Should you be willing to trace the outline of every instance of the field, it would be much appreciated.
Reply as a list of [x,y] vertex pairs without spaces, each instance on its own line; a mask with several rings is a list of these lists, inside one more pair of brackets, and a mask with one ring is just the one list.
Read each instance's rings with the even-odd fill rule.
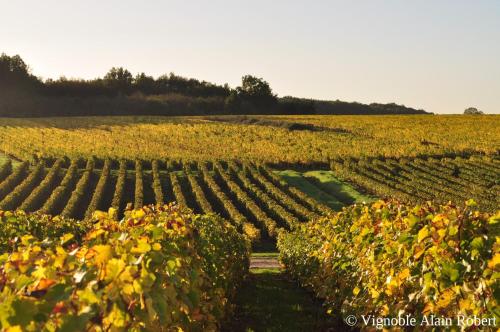
[[[305,221],[328,209],[339,210],[345,205],[371,200],[375,197],[393,196],[407,202],[419,202],[428,200],[461,202],[473,198],[490,211],[498,207],[500,192],[499,182],[500,162],[497,158],[500,139],[494,129],[500,126],[500,117],[416,116],[305,116],[266,117],[246,125],[236,117],[212,118],[105,117],[101,118],[0,119],[1,148],[5,154],[14,158],[15,167],[6,168],[0,175],[5,181],[0,186],[0,207],[7,209],[23,208],[28,211],[42,210],[47,213],[79,218],[92,215],[93,210],[114,207],[122,213],[128,202],[139,208],[144,204],[157,204],[174,200],[198,213],[214,211],[232,220],[241,220],[243,224],[249,222],[267,234],[277,227],[288,227],[291,223]],[[33,165],[18,165],[22,159]],[[306,126],[294,128],[298,124]]]
[[[0,150],[22,159],[30,159],[37,155],[47,157],[89,157],[136,160],[168,159],[179,160],[233,160],[286,164],[301,164],[328,163],[331,159],[346,158],[387,158],[466,155],[475,154],[496,154],[500,145],[500,139],[497,132],[500,122],[500,117],[496,116],[309,116],[261,117],[272,123],[265,125],[250,125],[221,121],[216,118],[187,117],[183,118],[137,117],[52,118],[36,119],[0,119]],[[310,128],[297,130],[281,126],[283,124],[309,124]]]
[[[353,205],[374,204],[380,199],[389,197],[406,206],[442,205],[452,204],[442,213],[452,215],[451,210],[467,204],[481,210],[485,220],[498,211],[500,200],[500,149],[500,116],[413,116],[265,116],[248,118],[238,117],[117,117],[0,119],[0,211],[21,210],[87,221],[92,220],[94,211],[111,211],[110,218],[117,222],[145,205],[160,205],[175,201],[183,213],[218,214],[251,241],[254,252],[276,251],[277,239],[282,253],[282,262],[290,273],[307,286],[319,287],[314,276],[305,277],[300,270],[307,259],[299,256],[295,250],[307,240],[320,246],[322,234],[300,231],[307,222],[323,220],[325,230],[333,219],[349,223],[340,217],[324,218]],[[255,275],[264,288],[271,280],[285,287],[291,286],[274,269],[271,274]],[[247,284],[241,302],[252,301],[252,285]],[[253,326],[258,326],[259,317],[239,317]],[[308,310],[321,310],[314,301],[307,299]],[[346,243],[357,243],[353,235],[345,236]],[[493,253],[482,251],[485,264]],[[295,330],[281,321],[275,326]],[[398,216],[384,217],[391,221],[398,222]],[[261,311],[248,309],[249,313],[261,315]],[[319,298],[330,297],[319,292]],[[335,278],[347,278],[339,273]],[[280,317],[290,317],[285,311]],[[311,257],[316,255],[311,246]],[[325,272],[326,280],[332,276]]]

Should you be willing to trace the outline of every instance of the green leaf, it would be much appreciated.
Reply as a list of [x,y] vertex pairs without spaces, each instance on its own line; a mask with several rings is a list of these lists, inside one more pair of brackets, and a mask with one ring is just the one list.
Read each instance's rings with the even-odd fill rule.
[[76,332],[88,330],[86,328],[87,323],[92,317],[93,316],[89,313],[82,313],[84,314],[74,315],[67,315],[63,316],[62,320],[62,324],[59,330],[57,331],[66,332]]
[[12,302],[12,306],[14,313],[14,315],[10,317],[9,321],[11,325],[20,325],[25,326],[29,324],[34,318],[34,316],[37,312],[37,308],[35,303],[33,300],[26,298],[20,299],[18,298]]
[[467,205],[465,206],[477,206],[477,204],[475,200],[474,199],[470,199],[468,200],[467,200],[465,204]]
[[484,241],[482,237],[475,237],[471,242],[470,244],[473,249],[475,249],[480,250],[484,245]]
[[444,263],[442,267],[442,273],[449,278],[450,281],[453,282],[457,281],[460,275],[460,265],[457,263]]
[[16,288],[17,289],[21,289],[29,284],[33,282],[33,279],[23,274],[22,274],[17,277],[15,282]]

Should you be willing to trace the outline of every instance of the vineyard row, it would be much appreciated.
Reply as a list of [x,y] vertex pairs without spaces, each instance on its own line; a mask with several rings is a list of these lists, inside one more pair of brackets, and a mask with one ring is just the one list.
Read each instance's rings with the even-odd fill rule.
[[95,210],[105,210],[112,207],[123,213],[127,208],[176,201],[181,207],[190,209],[197,213],[208,213],[215,212],[231,221],[243,232],[252,238],[267,237],[275,237],[279,228],[290,229],[297,223],[306,221],[330,210],[327,206],[322,205],[295,188],[289,186],[266,167],[247,163],[186,163],[176,166],[172,171],[171,164],[155,161],[145,167],[143,161],[136,161],[132,170],[125,162],[106,160],[97,168],[95,159],[88,159],[82,169],[78,161],[67,162],[59,158],[46,168],[42,163],[29,166],[26,162],[13,168],[10,162],[0,165],[0,209],[21,209],[31,212],[36,211],[78,219],[89,218]]
[[368,160],[353,160],[335,161],[331,163],[331,169],[344,180],[351,182],[371,193],[381,197],[392,196],[407,202],[420,202],[432,200],[440,203],[453,202],[462,202],[471,198],[479,202],[482,209],[493,211],[500,205],[500,163],[499,159],[475,158],[462,158],[458,157],[441,159],[431,158],[424,159],[420,158],[400,160],[389,159],[383,160],[376,159]]

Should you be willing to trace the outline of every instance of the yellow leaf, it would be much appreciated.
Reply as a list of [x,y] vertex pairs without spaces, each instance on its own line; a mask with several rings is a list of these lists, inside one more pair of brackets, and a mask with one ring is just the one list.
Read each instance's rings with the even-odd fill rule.
[[382,307],[381,313],[384,317],[385,316],[389,313],[389,308],[387,304],[384,304]]
[[423,247],[418,247],[415,249],[414,256],[415,260],[418,260],[425,252],[425,248]]
[[402,281],[406,280],[410,275],[410,270],[408,268],[404,268],[406,269],[403,269],[399,275],[399,279]]
[[427,315],[432,312],[434,311],[434,306],[432,302],[427,302],[424,307],[423,312],[422,310],[422,314]]
[[87,239],[93,239],[97,238],[97,237],[106,232],[102,229],[95,229],[97,230],[90,231],[86,236]]
[[[98,220],[105,219],[108,217],[108,214],[102,211],[97,210],[93,212],[92,217],[94,220]],[[109,213],[109,217],[112,218],[114,217],[114,214],[112,214],[109,212],[113,212],[110,210],[116,210],[112,208],[110,208],[108,213]]]
[[149,252],[151,249],[151,245],[145,242],[140,242],[137,246],[132,248],[131,251],[131,253],[136,253],[141,254]]
[[145,214],[144,210],[140,209],[132,211],[131,216],[131,217],[135,219],[139,219],[145,216]]
[[112,258],[112,247],[109,245],[96,245],[91,248],[91,250],[96,253],[95,254],[94,261],[95,259],[96,264],[103,264],[107,262],[108,260]]
[[33,276],[39,279],[42,279],[47,277],[46,273],[48,269],[42,266],[38,266],[32,273],[32,277]]
[[103,320],[104,324],[110,326],[114,326],[120,328],[125,327],[128,320],[128,315],[126,312],[121,310],[116,303],[113,306],[111,311]]
[[360,290],[358,287],[356,287],[353,289],[353,293],[355,296],[359,294]]
[[469,310],[472,309],[472,304],[470,300],[471,299],[461,299],[459,301],[459,305],[461,311],[465,312]]
[[132,285],[128,283],[126,284],[122,287],[122,290],[123,294],[128,295],[132,295],[134,293],[134,289],[133,285]]
[[427,226],[424,226],[423,228],[419,230],[417,239],[419,243],[420,242],[429,236],[429,230]]
[[444,291],[439,298],[436,305],[438,309],[442,308],[446,308],[452,301],[455,298],[456,294],[452,288],[449,288]]
[[493,268],[500,264],[500,253],[496,253],[494,257],[488,262],[488,266],[489,268]]
[[21,237],[21,243],[26,246],[30,244],[29,243],[35,239],[34,236],[30,235],[25,235]]
[[440,239],[444,238],[446,234],[446,230],[445,229],[441,229],[437,232],[438,234]]
[[64,234],[61,238],[61,245],[63,245],[75,237],[73,236],[75,235],[67,233],[69,234]]
[[114,258],[110,260],[109,260],[107,264],[106,265],[106,280],[109,281],[113,280],[118,277],[120,273],[124,270],[125,266],[125,262],[123,260]]
[[85,302],[89,304],[96,304],[100,302],[101,300],[98,296],[93,290],[91,285],[89,284],[85,289],[77,291],[77,296],[78,294],[79,301]]

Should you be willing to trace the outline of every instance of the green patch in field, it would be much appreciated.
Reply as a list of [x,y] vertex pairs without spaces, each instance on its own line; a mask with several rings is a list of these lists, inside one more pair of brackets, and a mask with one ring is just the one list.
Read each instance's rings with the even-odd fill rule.
[[305,178],[302,173],[292,170],[276,171],[276,173],[279,175],[289,184],[296,187],[311,197],[337,211],[341,210],[344,205],[340,200],[333,196],[320,189]]
[[363,194],[358,191],[349,184],[338,179],[332,171],[319,170],[317,171],[309,171],[302,174],[311,182],[327,193],[335,197],[340,201],[348,205],[356,203],[370,202],[375,200],[377,198]]
[[371,196],[363,194],[358,191],[349,184],[343,182],[336,177],[332,171],[319,170],[315,171],[310,171],[302,173],[294,170],[285,170],[283,171],[275,171],[289,184],[294,186],[315,199],[329,206],[335,210],[340,210],[344,205],[348,205],[356,203],[369,202],[377,199]]
[[251,257],[260,258],[278,258],[279,254],[278,252],[255,252],[251,254]]
[[263,274],[267,273],[274,274],[279,274],[283,272],[279,270],[281,269],[275,268],[253,268],[255,269],[251,269],[251,274]]

